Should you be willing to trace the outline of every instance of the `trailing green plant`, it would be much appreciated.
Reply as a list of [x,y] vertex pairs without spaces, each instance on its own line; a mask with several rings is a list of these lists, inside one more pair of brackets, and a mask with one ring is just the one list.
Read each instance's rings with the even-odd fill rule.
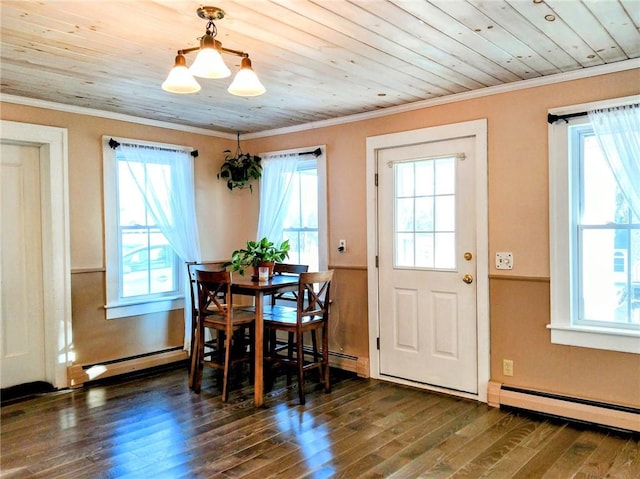
[[244,248],[233,251],[230,261],[225,265],[231,267],[231,270],[238,272],[243,276],[245,272],[245,268],[250,266],[255,267],[263,263],[276,262],[283,262],[289,255],[290,245],[288,240],[284,241],[278,246],[266,237],[258,241],[251,240],[247,242]]
[[225,150],[225,159],[216,178],[226,180],[228,189],[232,190],[235,188],[242,189],[247,187],[252,191],[251,181],[261,178],[262,172],[261,157],[247,153],[243,153],[240,148],[239,133],[236,152],[232,155],[231,150]]

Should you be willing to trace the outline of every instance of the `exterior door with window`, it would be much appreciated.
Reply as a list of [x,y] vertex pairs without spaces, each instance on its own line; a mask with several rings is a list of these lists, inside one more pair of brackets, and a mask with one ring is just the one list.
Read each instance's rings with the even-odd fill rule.
[[379,292],[380,374],[474,394],[478,392],[476,299],[475,178],[474,137],[468,137],[378,150],[377,160],[378,182]]

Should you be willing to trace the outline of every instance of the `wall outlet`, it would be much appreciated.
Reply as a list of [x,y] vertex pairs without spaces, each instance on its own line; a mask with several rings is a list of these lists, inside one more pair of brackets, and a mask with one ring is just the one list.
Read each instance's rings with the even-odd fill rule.
[[503,359],[503,375],[506,376],[513,376],[514,370],[513,360],[505,359]]
[[343,239],[339,240],[338,251],[338,252],[343,253],[346,251],[346,240]]
[[506,269],[510,270],[513,269],[513,254],[510,252],[496,252],[495,265],[496,269]]

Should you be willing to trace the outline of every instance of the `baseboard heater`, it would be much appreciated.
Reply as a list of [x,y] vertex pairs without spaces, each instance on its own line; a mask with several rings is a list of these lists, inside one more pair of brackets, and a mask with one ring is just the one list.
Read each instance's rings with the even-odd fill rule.
[[163,365],[188,359],[188,353],[181,346],[177,347],[155,352],[91,364],[75,364],[69,367],[67,371],[68,381],[68,386],[73,388],[82,386],[86,382],[94,380],[101,379]]
[[356,373],[360,377],[366,378],[369,377],[369,359],[346,354],[345,353],[329,350],[329,362],[330,366]]
[[[362,358],[336,351],[329,350],[329,362],[330,366],[355,373],[361,377],[369,377],[369,365],[368,358]],[[311,346],[304,344],[305,353],[311,354],[313,350]],[[284,346],[288,343],[278,341],[279,346]]]
[[496,407],[507,406],[532,411],[577,421],[591,423],[628,431],[640,432],[640,409],[636,408],[600,402],[514,387],[495,382],[490,382],[488,388],[488,405]]

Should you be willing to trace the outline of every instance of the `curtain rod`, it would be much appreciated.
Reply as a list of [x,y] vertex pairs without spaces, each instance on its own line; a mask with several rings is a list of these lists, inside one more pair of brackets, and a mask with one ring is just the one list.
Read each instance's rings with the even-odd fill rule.
[[319,147],[312,151],[302,152],[298,153],[298,155],[308,155],[312,154],[316,157],[320,156],[322,153],[321,147],[320,149]]
[[552,124],[559,120],[563,120],[567,121],[570,117],[571,118],[589,115],[588,114],[588,112],[576,112],[578,113],[573,113],[569,114],[561,115],[548,114],[548,123]]
[[[109,139],[108,145],[113,149],[115,149],[120,146],[120,143],[115,140],[112,138]],[[190,152],[190,155],[195,158],[198,157],[198,150],[194,150]]]
[[[564,120],[568,123],[567,119],[577,117],[589,115],[587,111],[577,112],[568,114],[560,115],[548,114],[547,117],[548,123],[552,124],[559,120]],[[632,106],[636,107],[640,106],[640,103],[629,103],[619,106]],[[604,108],[604,110],[611,110],[614,108]]]

